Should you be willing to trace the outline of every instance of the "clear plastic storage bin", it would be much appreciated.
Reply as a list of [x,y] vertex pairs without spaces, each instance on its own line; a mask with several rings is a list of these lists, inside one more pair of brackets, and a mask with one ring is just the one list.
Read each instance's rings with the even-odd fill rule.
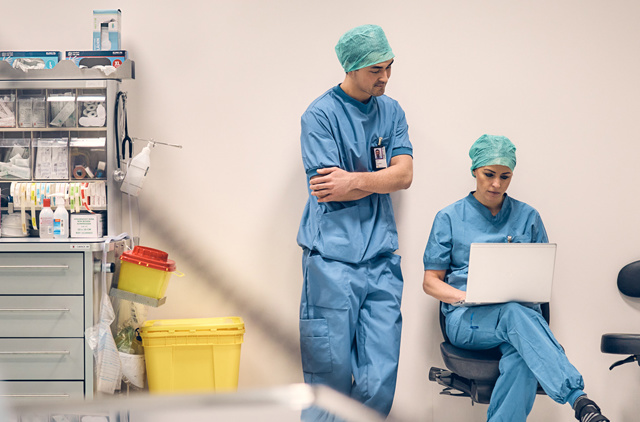
[[0,180],[27,180],[31,178],[31,149],[30,134],[21,132],[10,132],[6,133],[0,133]]
[[16,126],[15,109],[16,99],[14,90],[0,90],[0,127],[8,128],[12,128]]

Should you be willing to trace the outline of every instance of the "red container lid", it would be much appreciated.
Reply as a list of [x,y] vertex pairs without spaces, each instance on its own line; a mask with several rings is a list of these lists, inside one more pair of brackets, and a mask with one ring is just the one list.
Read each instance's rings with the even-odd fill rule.
[[123,261],[136,264],[163,271],[172,272],[176,270],[176,266],[173,260],[168,259],[168,254],[160,250],[142,246],[134,246],[134,249],[129,251],[124,251],[119,258]]

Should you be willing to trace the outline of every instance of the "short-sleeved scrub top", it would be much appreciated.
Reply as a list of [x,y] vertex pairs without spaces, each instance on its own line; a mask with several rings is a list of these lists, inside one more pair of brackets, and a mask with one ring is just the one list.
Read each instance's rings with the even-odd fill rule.
[[[538,212],[527,204],[505,195],[501,210],[495,216],[470,193],[468,196],[446,207],[436,215],[423,257],[424,270],[446,270],[445,282],[461,290],[466,290],[470,250],[471,243],[504,243],[510,241],[514,243],[548,243],[548,238],[544,225]],[[452,305],[444,304],[443,311],[446,315],[452,309]]]
[[[413,149],[408,136],[408,127],[404,112],[396,101],[386,96],[371,97],[367,103],[363,103],[348,96],[340,87],[336,86],[323,94],[312,103],[302,116],[301,144],[303,161],[308,180],[317,175],[320,168],[337,167],[349,172],[374,172],[372,147],[384,147],[388,167],[391,157],[399,155],[413,155]],[[357,201],[318,203],[317,197],[310,195],[304,210],[299,229],[297,241],[301,247],[317,252],[327,258],[350,263],[363,262],[382,254],[391,253],[398,248],[397,232],[390,194],[372,194]]]

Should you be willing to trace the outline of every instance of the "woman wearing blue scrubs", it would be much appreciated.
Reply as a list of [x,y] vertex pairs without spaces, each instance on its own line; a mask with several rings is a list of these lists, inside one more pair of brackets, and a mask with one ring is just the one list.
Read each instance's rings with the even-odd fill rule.
[[446,319],[447,335],[455,346],[468,349],[486,349],[497,347],[501,348],[500,374],[492,394],[488,411],[488,422],[524,422],[533,406],[538,382],[552,399],[559,403],[570,403],[575,410],[575,417],[582,422],[596,422],[609,421],[601,413],[597,405],[585,396],[582,376],[568,360],[563,349],[553,335],[537,306],[530,307],[515,302],[474,307],[457,307],[452,304],[465,299],[470,247],[470,243],[497,243],[510,241],[520,243],[548,243],[546,231],[539,214],[534,208],[506,195],[516,163],[515,147],[506,137],[483,135],[472,146],[469,153],[472,163],[471,170],[478,187],[466,197],[441,210],[435,218],[423,258],[425,271],[423,286],[426,293],[443,302],[442,309]]

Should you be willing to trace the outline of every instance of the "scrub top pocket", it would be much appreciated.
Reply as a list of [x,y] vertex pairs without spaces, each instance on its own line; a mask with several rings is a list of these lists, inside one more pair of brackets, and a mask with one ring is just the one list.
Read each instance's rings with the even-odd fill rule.
[[370,144],[370,167],[372,171],[376,171],[381,170],[388,167],[390,159],[390,155],[392,151],[390,150],[391,144],[391,137],[387,136],[385,137],[377,137],[372,140]]
[[508,243],[532,243],[533,241],[530,235],[515,235],[513,236],[509,236],[504,240]]
[[320,215],[319,222],[319,232],[316,238],[314,249],[318,251],[322,256],[326,258],[349,263],[357,263],[361,261],[364,253],[363,237],[360,219],[359,207],[356,205],[333,211],[326,212]]

